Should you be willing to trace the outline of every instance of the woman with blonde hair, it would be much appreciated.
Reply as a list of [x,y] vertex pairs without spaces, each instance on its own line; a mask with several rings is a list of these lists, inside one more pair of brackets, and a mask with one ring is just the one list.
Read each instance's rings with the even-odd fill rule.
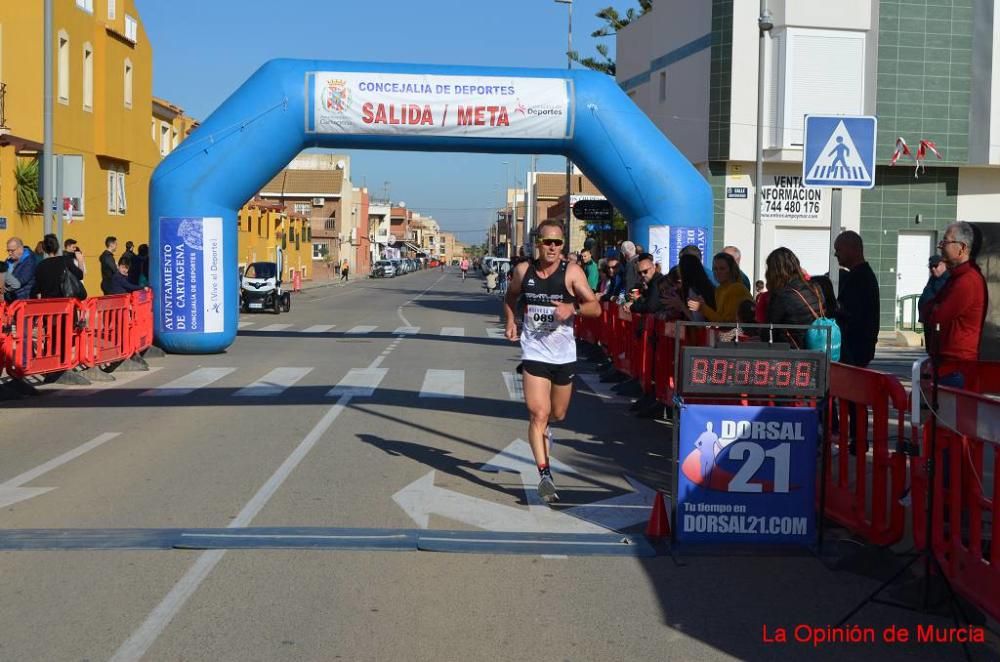
[[716,280],[719,284],[714,291],[715,305],[706,303],[704,299],[700,297],[691,298],[688,302],[688,308],[693,312],[700,311],[708,322],[735,323],[739,320],[739,312],[741,304],[745,301],[752,300],[751,294],[743,283],[740,270],[734,258],[729,253],[721,252],[714,256],[712,270]]

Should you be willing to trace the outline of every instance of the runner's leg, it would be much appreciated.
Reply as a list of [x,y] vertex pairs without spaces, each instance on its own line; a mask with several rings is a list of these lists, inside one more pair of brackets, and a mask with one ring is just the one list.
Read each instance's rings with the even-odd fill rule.
[[525,401],[529,412],[529,442],[537,466],[548,466],[548,457],[544,434],[551,415],[551,401],[554,388],[548,379],[530,374],[525,370],[522,375]]
[[[546,427],[551,424],[564,420],[571,399],[573,387],[572,383],[565,385],[552,385],[550,396],[550,413]],[[547,456],[551,451],[551,442],[546,442]]]

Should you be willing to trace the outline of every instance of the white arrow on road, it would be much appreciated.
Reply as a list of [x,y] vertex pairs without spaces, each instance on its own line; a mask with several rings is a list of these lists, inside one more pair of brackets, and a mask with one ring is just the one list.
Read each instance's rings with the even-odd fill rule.
[[51,487],[21,487],[21,486],[66,463],[120,435],[118,432],[102,434],[90,441],[43,464],[0,484],[0,508],[46,493],[57,488]]
[[[646,521],[655,495],[652,489],[627,476],[626,479],[635,491],[597,502],[560,510],[546,505],[537,495],[536,486],[538,478],[537,469],[528,443],[518,438],[481,467],[481,471],[514,473],[519,475],[528,505],[527,509],[503,505],[434,486],[435,471],[430,472],[396,493],[393,498],[421,528],[428,528],[430,515],[438,515],[486,530],[510,532],[602,533],[621,529]],[[556,475],[581,475],[575,469],[554,458],[550,458],[550,466]]]

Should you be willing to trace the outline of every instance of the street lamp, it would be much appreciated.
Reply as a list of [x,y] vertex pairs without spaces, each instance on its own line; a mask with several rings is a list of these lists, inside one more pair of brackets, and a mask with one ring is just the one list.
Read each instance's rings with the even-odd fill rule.
[[758,18],[759,36],[758,61],[757,100],[756,170],[755,174],[756,178],[754,200],[754,262],[753,266],[754,282],[760,279],[760,271],[761,257],[760,252],[761,230],[761,210],[763,175],[763,154],[764,74],[765,40],[766,35],[773,27],[773,18],[767,7],[767,0],[760,0],[760,14]]
[[[571,217],[571,206],[570,202],[572,189],[571,183],[572,173],[572,164],[570,159],[567,155],[566,162],[566,223],[565,227],[566,237],[565,251],[569,250],[570,229]],[[573,0],[553,0],[557,3],[567,5],[568,13],[568,29],[567,66],[568,70],[572,70],[572,18]]]

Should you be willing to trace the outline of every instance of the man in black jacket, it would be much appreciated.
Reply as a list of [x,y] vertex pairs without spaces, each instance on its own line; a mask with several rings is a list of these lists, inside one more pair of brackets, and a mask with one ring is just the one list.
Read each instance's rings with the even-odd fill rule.
[[655,313],[660,310],[661,304],[658,285],[665,276],[655,271],[655,264],[653,256],[648,253],[643,253],[636,258],[636,268],[639,280],[644,289],[641,294],[635,296],[633,292],[628,293],[631,301],[625,306],[633,313]]
[[117,238],[113,236],[108,236],[105,240],[105,249],[100,256],[99,260],[101,269],[101,289],[104,294],[110,294],[111,281],[113,277],[118,271],[114,253],[117,247]]
[[841,362],[860,367],[867,367],[874,357],[879,328],[880,294],[877,278],[864,257],[862,238],[854,231],[844,231],[834,242],[835,255],[840,266],[849,270],[840,276],[837,320],[842,336]]

